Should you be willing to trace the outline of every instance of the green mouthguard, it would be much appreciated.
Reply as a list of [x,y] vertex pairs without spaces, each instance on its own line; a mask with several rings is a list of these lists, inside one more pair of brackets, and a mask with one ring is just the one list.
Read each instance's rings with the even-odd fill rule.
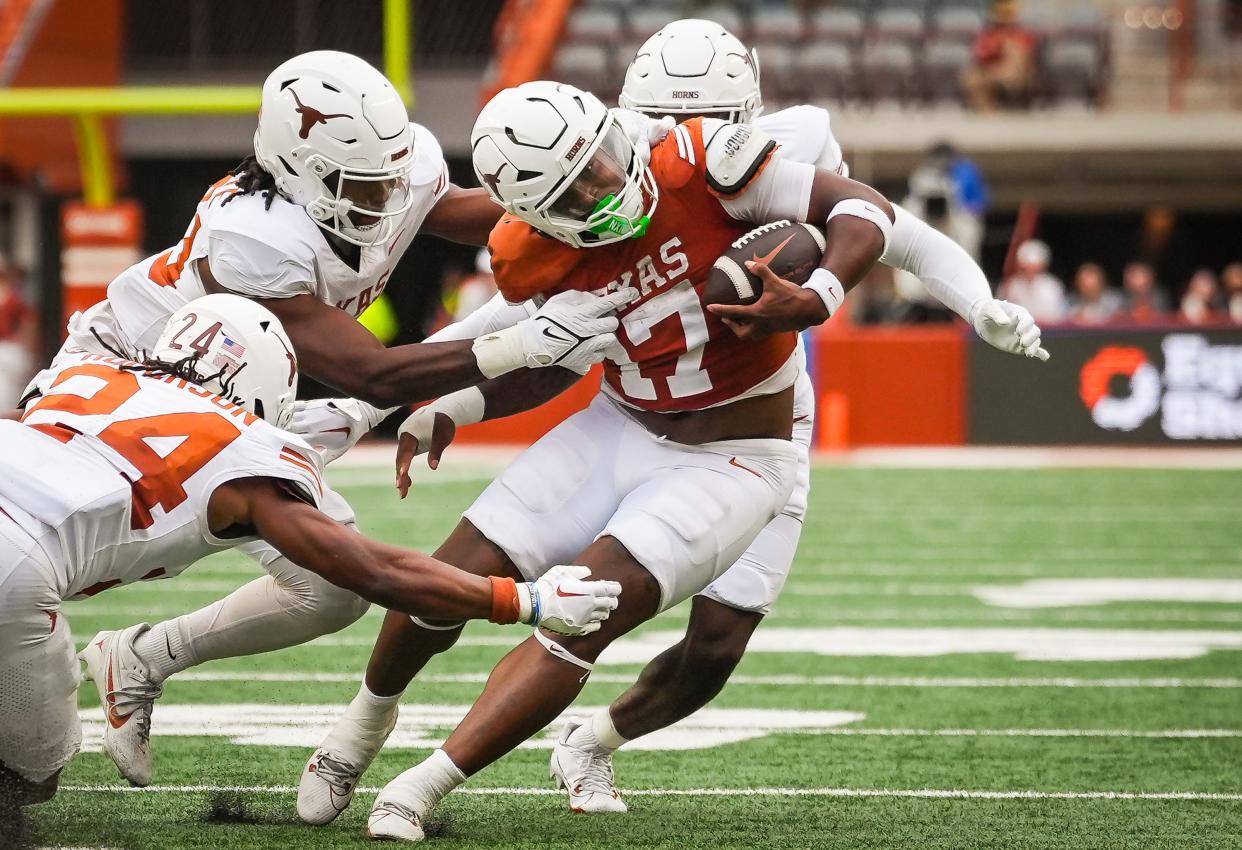
[[600,201],[592,212],[593,215],[602,211],[611,213],[607,219],[589,229],[591,233],[598,235],[611,233],[633,238],[637,238],[646,234],[650,221],[650,215],[644,215],[636,219],[630,219],[614,212],[619,205],[619,200],[615,194],[610,194]]

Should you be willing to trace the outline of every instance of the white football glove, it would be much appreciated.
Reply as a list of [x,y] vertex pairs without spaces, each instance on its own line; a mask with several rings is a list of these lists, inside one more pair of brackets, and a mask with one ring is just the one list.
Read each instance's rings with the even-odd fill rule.
[[584,375],[595,364],[622,350],[614,334],[619,325],[617,318],[609,315],[638,296],[635,290],[628,288],[601,297],[578,291],[563,292],[552,297],[531,317],[513,326],[478,338],[473,345],[479,369],[485,377],[492,378],[521,367],[536,368],[557,365]]
[[970,311],[971,323],[979,337],[994,347],[1007,353],[1019,354],[1046,362],[1051,354],[1041,346],[1041,331],[1029,311],[1022,306],[1003,300],[991,299],[978,302]]
[[287,430],[301,437],[322,454],[325,463],[331,463],[343,455],[367,433],[398,408],[380,409],[358,399],[321,399],[294,402],[292,418]]
[[[599,630],[602,622],[618,607],[622,587],[618,582],[585,580],[591,574],[588,566],[554,566],[535,582],[518,585],[522,613],[521,621],[562,635],[575,636],[589,634]],[[529,595],[529,601],[523,593],[524,589]]]
[[619,108],[610,109],[618,125],[633,145],[643,165],[650,165],[651,149],[662,141],[676,124],[675,120],[671,115],[656,119],[640,112]]

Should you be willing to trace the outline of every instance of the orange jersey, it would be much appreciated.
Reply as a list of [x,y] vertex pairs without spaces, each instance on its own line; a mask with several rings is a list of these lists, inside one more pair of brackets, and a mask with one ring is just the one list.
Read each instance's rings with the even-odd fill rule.
[[[679,126],[652,150],[650,168],[659,191],[659,201],[645,236],[592,248],[578,249],[543,235],[517,217],[505,216],[492,231],[489,242],[495,279],[503,297],[514,303],[576,289],[600,295],[630,287],[641,296],[617,312],[622,324],[617,336],[628,356],[626,361],[605,361],[606,388],[617,398],[635,407],[655,412],[675,412],[707,408],[737,398],[778,373],[794,354],[796,334],[778,333],[760,341],[741,341],[715,315],[704,309],[702,297],[711,267],[732,243],[755,226],[730,217],[708,182],[702,119],[693,119]],[[766,165],[772,154],[769,150],[760,165]]]

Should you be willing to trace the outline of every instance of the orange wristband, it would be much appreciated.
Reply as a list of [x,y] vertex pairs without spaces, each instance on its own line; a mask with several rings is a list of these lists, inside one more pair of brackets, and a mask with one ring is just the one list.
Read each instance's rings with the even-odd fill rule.
[[492,604],[490,621],[499,624],[512,624],[519,622],[520,612],[520,603],[515,580],[511,578],[497,577],[493,576],[489,578],[492,589]]

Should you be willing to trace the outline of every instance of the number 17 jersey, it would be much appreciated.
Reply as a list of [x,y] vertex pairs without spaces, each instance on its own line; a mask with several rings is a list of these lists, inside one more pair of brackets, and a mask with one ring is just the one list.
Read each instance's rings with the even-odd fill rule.
[[[627,357],[605,361],[604,392],[627,405],[660,413],[705,409],[751,395],[774,393],[792,385],[797,373],[795,333],[779,333],[757,341],[741,341],[715,315],[705,310],[701,297],[714,262],[755,225],[730,216],[723,201],[741,194],[768,164],[776,144],[757,144],[763,137],[748,127],[693,119],[678,126],[652,150],[650,168],[660,194],[645,236],[596,247],[575,248],[545,236],[518,218],[505,215],[492,231],[489,244],[498,289],[511,304],[574,289],[601,295],[630,287],[639,297],[617,313],[622,325],[617,335]],[[709,165],[708,148],[714,145],[715,159],[726,160],[736,151],[748,159],[726,186]]]
[[320,456],[299,438],[278,429],[232,403],[192,383],[119,359],[86,354],[64,359],[39,378],[40,397],[28,407],[21,422],[0,421],[0,507],[48,548],[61,598],[86,597],[121,584],[174,576],[205,555],[255,540],[254,536],[216,537],[207,524],[210,497],[221,484],[248,476],[283,479],[294,494],[317,507],[323,492]]

